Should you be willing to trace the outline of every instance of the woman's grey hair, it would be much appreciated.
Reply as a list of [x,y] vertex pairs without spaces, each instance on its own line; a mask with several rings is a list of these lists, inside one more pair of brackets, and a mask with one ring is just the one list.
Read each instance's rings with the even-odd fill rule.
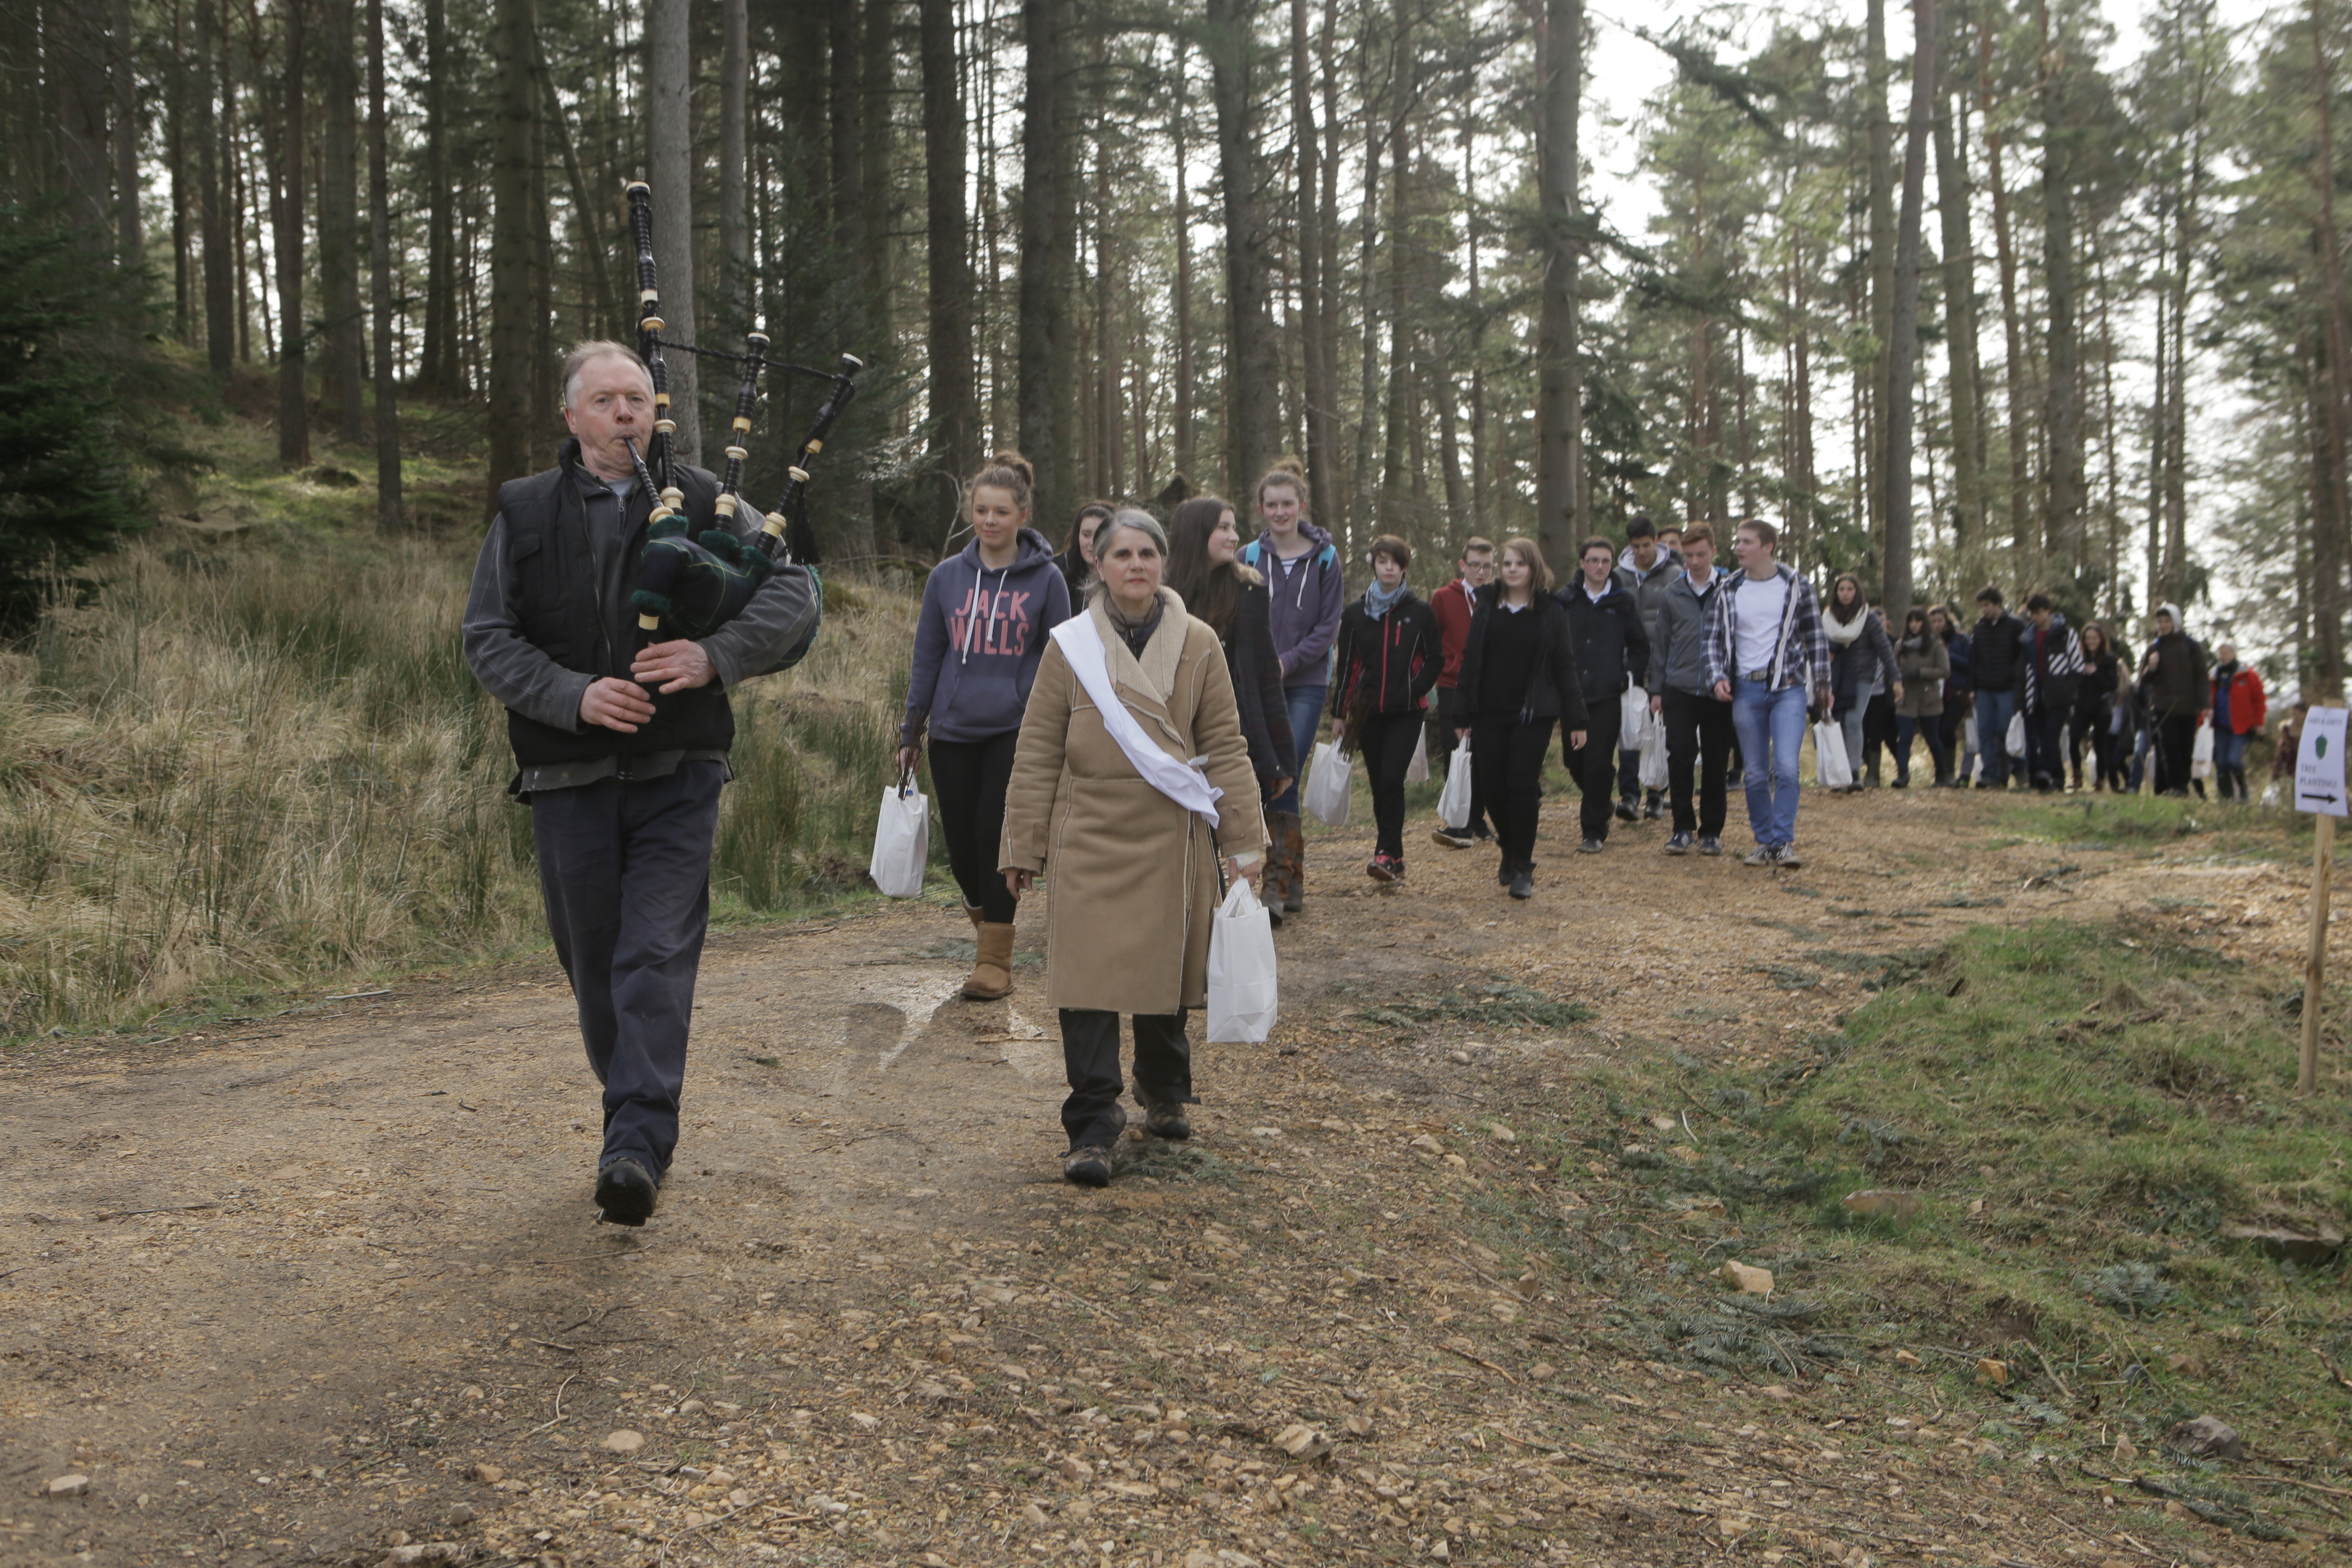
[[[1093,546],[1097,563],[1105,560],[1114,535],[1123,530],[1133,530],[1144,533],[1154,544],[1164,563],[1171,549],[1165,531],[1157,519],[1139,509],[1119,509],[1098,525]],[[1098,574],[1089,585],[1089,593],[1097,595],[1108,592],[1107,582]]]

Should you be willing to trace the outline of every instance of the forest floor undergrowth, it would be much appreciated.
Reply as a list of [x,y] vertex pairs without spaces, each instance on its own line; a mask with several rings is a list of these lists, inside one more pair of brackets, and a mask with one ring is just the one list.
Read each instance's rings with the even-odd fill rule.
[[[1416,816],[1401,889],[1367,881],[1368,826],[1314,836],[1307,909],[1281,931],[1286,1016],[1267,1045],[1197,1047],[1198,1133],[1189,1145],[1129,1142],[1108,1191],[1060,1182],[1060,1072],[1034,900],[1010,1002],[960,1000],[970,930],[929,900],[714,937],[704,964],[682,1145],[657,1216],[636,1232],[593,1223],[596,1105],[560,972],[538,959],[135,1046],[104,1036],[41,1042],[0,1058],[8,1214],[0,1217],[0,1563],[1109,1564],[1194,1568],[1344,1563],[2201,1564],[2339,1561],[2352,1539],[2344,1259],[2274,1262],[2228,1224],[2345,1226],[2347,1076],[2336,1026],[2315,1101],[2293,1100],[2292,1011],[2308,873],[2295,826],[2267,812],[1892,792],[1833,800],[1807,790],[1796,872],[1659,855],[1664,825],[1621,826],[1601,857],[1573,855],[1573,795],[1549,797],[1537,899],[1506,899],[1487,853],[1437,850]],[[2164,1446],[2175,1421],[2203,1414],[2238,1429],[2244,1458],[2191,1459]],[[1773,1270],[1771,1294],[1741,1294],[1720,1278],[1727,1261]],[[1853,1190],[1898,1194],[1858,1215]]]

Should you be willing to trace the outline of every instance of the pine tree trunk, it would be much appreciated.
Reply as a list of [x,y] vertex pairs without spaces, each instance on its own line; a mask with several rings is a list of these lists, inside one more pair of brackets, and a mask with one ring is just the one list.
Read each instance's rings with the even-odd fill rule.
[[324,318],[321,395],[334,403],[339,439],[355,446],[365,439],[362,395],[362,341],[359,285],[360,236],[358,218],[358,84],[356,65],[355,0],[325,0],[320,40],[324,119],[319,210],[320,280]]
[[2326,20],[2319,0],[2311,0],[2310,10],[2318,135],[2316,185],[2320,203],[2314,247],[2320,260],[2323,374],[2318,383],[2325,413],[2315,423],[2324,442],[2324,505],[2315,507],[2313,572],[2314,655],[2322,701],[2339,698],[2345,675],[2342,642],[2344,547],[2347,525],[2352,523],[2352,480],[2347,478],[2352,457],[2352,415],[2347,415],[2347,391],[2352,391],[2352,327],[2347,324],[2341,261],[2341,232],[2335,218],[2335,151],[2333,131],[2333,62],[2326,49]]
[[1955,500],[1952,545],[1954,557],[1964,562],[1980,536],[1983,523],[1981,447],[1977,416],[1979,395],[1973,252],[1969,212],[1970,188],[1951,123],[1952,105],[1948,94],[1937,90],[1934,128],[1942,247],[1942,279],[1952,437]]
[[218,69],[223,44],[217,6],[222,0],[196,0],[197,22],[194,136],[197,144],[199,227],[203,255],[204,297],[207,365],[215,375],[227,375],[235,355],[235,276],[236,262],[228,214],[228,159],[222,143],[223,117],[215,113],[215,96],[234,89],[229,79]]
[[284,61],[272,218],[279,301],[278,449],[281,461],[289,465],[308,462],[310,453],[303,304],[304,261],[303,258],[307,6],[303,0],[291,0],[285,12]]
[[427,213],[427,258],[424,340],[417,384],[420,391],[437,396],[455,396],[463,387],[458,341],[460,335],[456,250],[456,198],[449,160],[451,81],[454,74],[446,18],[446,0],[424,0],[426,58],[424,84],[425,123],[424,168]]
[[86,241],[94,251],[104,251],[110,216],[107,46],[98,12],[83,4],[52,5],[43,16],[47,35],[47,63],[53,71],[57,103],[56,143],[71,218],[88,226]]
[[828,37],[827,110],[831,162],[831,204],[840,240],[850,256],[862,258],[865,252],[864,154],[862,133],[862,52],[860,47],[860,10],[855,0],[834,0],[826,8]]
[[1299,347],[1303,369],[1307,466],[1310,493],[1336,499],[1337,456],[1333,448],[1334,370],[1327,356],[1326,306],[1319,200],[1321,136],[1315,122],[1308,28],[1308,0],[1291,0],[1291,90],[1295,154],[1297,176],[1296,250],[1299,284]]
[[394,346],[397,331],[394,317],[387,140],[383,0],[367,0],[368,113],[367,130],[370,205],[370,269],[373,329],[378,530],[395,531],[403,526],[403,474]]
[[491,248],[490,350],[486,421],[488,451],[486,510],[495,510],[498,485],[530,472],[533,268],[531,121],[536,111],[536,92],[530,66],[535,44],[536,0],[496,0],[492,44],[495,64],[491,179],[494,214]]
[[1896,245],[1885,419],[1885,545],[1882,603],[1891,626],[1900,629],[1911,605],[1913,592],[1912,536],[1913,426],[1927,153],[1934,103],[1937,37],[1934,0],[1913,0],[1915,25],[1913,75],[1903,169],[1900,216]]
[[1581,468],[1580,375],[1576,294],[1580,255],[1579,141],[1584,16],[1582,0],[1546,0],[1539,77],[1538,182],[1544,257],[1538,341],[1538,540],[1554,561],[1570,561],[1579,532],[1586,524]]
[[179,0],[174,0],[170,12],[171,40],[163,110],[171,226],[170,244],[173,261],[173,340],[184,346],[193,346],[195,302],[190,223],[193,197],[188,129],[193,117],[188,100],[193,76],[184,15]]
[[[1400,120],[1392,122],[1390,166],[1391,184],[1388,211],[1387,276],[1391,367],[1386,385],[1379,508],[1385,519],[1398,507],[1407,482],[1407,397],[1412,385],[1415,344],[1410,308],[1411,187],[1409,183],[1411,142]],[[1397,85],[1401,102],[1411,103],[1412,97],[1411,25],[1401,3],[1396,54],[1408,72]]]
[[1272,460],[1269,446],[1280,428],[1276,403],[1280,372],[1267,290],[1272,235],[1260,206],[1252,87],[1254,0],[1206,0],[1205,16],[1218,131],[1219,167],[1224,210],[1228,314],[1226,484],[1230,493],[1253,487]]
[[1057,379],[1070,374],[1064,356],[1068,336],[1066,282],[1069,269],[1064,155],[1061,144],[1067,0],[1023,0],[1026,60],[1023,127],[1017,375],[1018,444],[1038,476],[1041,491],[1033,503],[1033,516],[1057,519],[1068,510],[1071,489],[1064,446],[1064,403]]
[[[873,342],[879,345],[891,340],[888,310],[891,299],[891,174],[894,155],[892,104],[896,76],[895,0],[864,0],[860,69],[860,134],[862,155],[863,267],[874,312]],[[964,241],[969,275],[969,236]]]
[[2036,3],[2042,36],[2041,95],[2043,123],[2043,278],[2047,338],[2045,398],[2047,442],[2047,516],[2042,535],[2066,577],[2080,584],[2086,571],[2083,405],[2076,321],[2078,284],[2074,246],[2074,143],[2080,132],[2066,124],[2062,72],[2070,67],[2064,40],[2052,37],[2047,4]]
[[1991,197],[2002,308],[2005,355],[2004,372],[2009,477],[2008,516],[2015,553],[2013,569],[2021,575],[2037,568],[2039,553],[2032,531],[2030,400],[2027,392],[2027,365],[2018,297],[2016,250],[2013,243],[2004,170],[2005,138],[1992,127],[1991,64],[1994,44],[1994,21],[1989,14],[1979,22],[1979,107],[1986,122],[1987,174]]
[[1865,74],[1864,101],[1865,117],[1870,303],[1869,319],[1873,342],[1866,406],[1873,425],[1866,448],[1872,471],[1866,476],[1873,543],[1884,548],[1888,522],[1886,497],[1891,488],[1886,459],[1890,349],[1893,342],[1897,246],[1885,0],[1868,0],[1865,28]]
[[973,379],[973,284],[966,239],[966,111],[958,71],[955,0],[920,0],[919,43],[923,88],[927,212],[929,401],[935,426],[934,458],[944,481],[936,485],[935,539],[946,539],[953,525],[961,481],[978,467]]
[[535,38],[534,73],[540,84],[542,118],[550,134],[556,139],[571,192],[575,223],[576,262],[585,276],[583,305],[592,319],[584,326],[583,337],[600,338],[624,332],[625,320],[614,283],[615,250],[598,224],[598,215],[610,210],[611,203],[596,200],[587,178],[575,134],[557,92],[545,57],[543,38]]
[[108,62],[113,109],[111,133],[118,253],[124,266],[137,266],[144,260],[140,169],[140,131],[133,54],[134,35],[131,0],[110,0]]
[[[693,178],[691,74],[689,55],[690,0],[649,0],[646,19],[646,57],[645,98],[647,119],[648,179],[652,195],[654,243],[665,339],[698,342],[692,197]],[[698,465],[701,462],[698,364],[693,355],[666,355],[677,460]]]
[[748,331],[752,318],[748,130],[751,58],[748,0],[721,0],[722,42],[719,67],[720,127],[719,159],[719,266],[718,313],[732,334]]
[[1170,113],[1174,162],[1174,205],[1176,270],[1174,311],[1176,356],[1173,419],[1173,469],[1189,482],[1197,482],[1195,432],[1195,367],[1192,318],[1192,277],[1186,121],[1188,47],[1181,37],[1177,40]]

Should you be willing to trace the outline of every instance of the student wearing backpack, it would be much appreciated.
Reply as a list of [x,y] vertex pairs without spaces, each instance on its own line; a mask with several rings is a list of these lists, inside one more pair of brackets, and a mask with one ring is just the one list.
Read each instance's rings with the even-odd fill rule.
[[1375,581],[1343,614],[1337,637],[1338,673],[1330,705],[1335,742],[1365,757],[1376,823],[1376,848],[1366,873],[1383,884],[1401,879],[1404,870],[1402,844],[1404,779],[1422,738],[1426,698],[1443,667],[1443,637],[1433,611],[1412,593],[1404,577],[1413,552],[1405,541],[1385,533],[1374,541],[1367,555]]
[[1002,452],[971,479],[965,489],[965,513],[973,529],[972,542],[930,572],[919,613],[898,759],[901,777],[915,771],[928,739],[933,795],[953,873],[975,936],[975,963],[962,993],[972,1000],[998,1000],[1011,992],[1016,905],[995,864],[1021,724],[1049,633],[1072,613],[1064,564],[1042,532],[1027,526],[1033,481],[1031,466],[1016,453]]
[[[1310,764],[1330,682],[1330,655],[1345,601],[1344,571],[1329,534],[1308,520],[1308,490],[1302,466],[1294,458],[1283,458],[1260,479],[1255,494],[1262,532],[1241,551],[1240,561],[1265,578],[1269,593],[1270,622],[1288,707],[1295,759],[1302,775]],[[1278,898],[1286,913],[1303,910],[1304,847],[1297,781],[1269,804],[1267,827],[1274,847],[1266,875],[1268,900]]]

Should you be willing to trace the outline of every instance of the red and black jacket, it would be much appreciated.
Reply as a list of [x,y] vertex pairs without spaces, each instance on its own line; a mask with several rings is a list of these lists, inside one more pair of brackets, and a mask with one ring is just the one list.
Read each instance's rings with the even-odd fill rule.
[[1344,609],[1335,641],[1339,666],[1327,710],[1333,718],[1347,722],[1363,715],[1420,712],[1444,667],[1442,631],[1434,611],[1407,588],[1381,617],[1370,616],[1360,595]]

